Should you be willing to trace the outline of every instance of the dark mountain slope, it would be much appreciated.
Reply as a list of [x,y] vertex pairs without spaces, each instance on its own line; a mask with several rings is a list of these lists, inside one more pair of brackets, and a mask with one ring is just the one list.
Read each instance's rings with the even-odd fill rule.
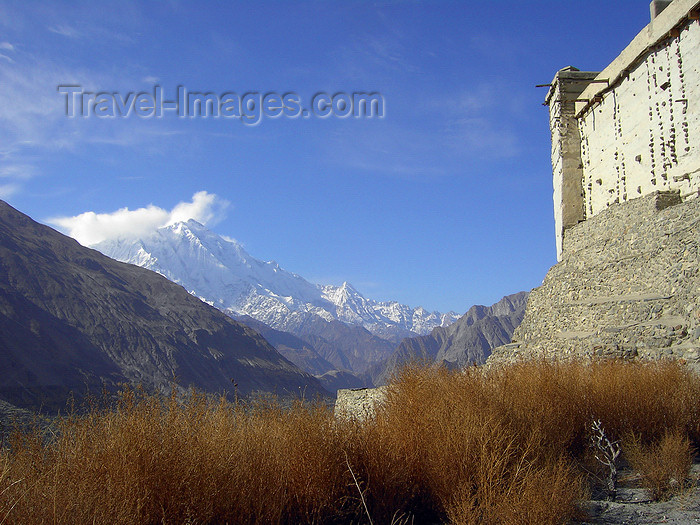
[[333,370],[317,377],[326,390],[327,390],[336,396],[338,389],[354,389],[371,387],[371,384],[359,377],[347,371]]
[[381,362],[391,355],[397,345],[373,334],[363,327],[336,320],[326,320],[315,314],[299,316],[297,324],[290,323],[290,331],[279,331],[247,315],[233,317],[261,333],[281,354],[304,370],[317,376],[333,370],[343,370],[355,375],[364,373],[369,366]]
[[372,365],[382,361],[391,355],[396,345],[390,341],[377,337],[361,326],[347,324],[338,320],[327,321],[318,316],[310,316],[299,326],[295,328],[294,334],[311,344],[318,354],[333,365],[336,369],[349,371],[356,375],[364,372]]
[[255,331],[235,321],[189,294],[180,286],[151,271],[115,261],[33,220],[0,200],[0,398],[21,406],[44,404],[57,407],[71,390],[83,392],[87,389],[113,388],[119,382],[139,383],[149,390],[167,389],[174,378],[181,387],[193,386],[209,392],[232,390],[232,379],[242,394],[258,390],[294,393],[306,388],[306,395],[324,392],[318,382],[285,359]]
[[287,359],[302,369],[314,375],[320,375],[335,369],[335,367],[325,359],[318,354],[311,344],[290,333],[273,329],[264,323],[246,315],[235,318],[240,322],[252,328],[258,332]]
[[[290,333],[276,330],[261,322],[246,315],[235,318],[257,331],[286,358],[304,370],[314,375],[325,389],[333,394],[340,388],[362,388],[372,386],[371,381],[359,377],[345,369],[339,370],[332,364],[321,356],[310,343]],[[326,350],[326,355],[339,362],[350,364],[350,362],[340,350],[334,348],[334,344],[318,336],[306,336],[314,340]],[[362,327],[352,327],[352,333],[362,333],[366,332]],[[335,332],[335,328],[328,321],[321,321],[328,324],[331,332]],[[342,323],[334,321],[341,326],[346,326]]]
[[467,313],[454,323],[446,327],[435,327],[429,335],[404,339],[391,356],[385,362],[371,368],[368,373],[375,385],[385,384],[394,371],[403,364],[412,361],[421,361],[427,363],[443,364],[451,368],[459,368],[473,364],[483,364],[491,353],[491,349],[510,342],[513,332],[523,319],[528,292],[521,292],[505,297],[490,307],[479,305],[472,306]]

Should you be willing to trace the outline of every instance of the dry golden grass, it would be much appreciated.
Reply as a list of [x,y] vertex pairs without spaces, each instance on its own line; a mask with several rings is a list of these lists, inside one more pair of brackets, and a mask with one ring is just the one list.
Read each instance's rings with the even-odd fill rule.
[[[591,420],[600,419],[612,440],[634,433],[641,444],[667,443],[669,432],[698,444],[700,405],[699,379],[673,363],[632,363],[556,364],[540,362],[514,365],[484,374],[476,369],[463,373],[417,367],[404,369],[390,386],[387,402],[369,422],[336,421],[327,407],[297,403],[289,409],[265,400],[252,407],[212,401],[195,394],[185,401],[126,391],[115,406],[61,419],[56,439],[44,443],[38,434],[17,434],[0,455],[0,524],[41,523],[353,523],[405,521],[496,524],[565,523],[576,511],[575,503],[586,496],[586,482],[580,466],[587,452]],[[673,457],[682,448],[665,445],[659,456]]]
[[624,442],[625,446],[625,453],[633,469],[641,474],[643,486],[647,489],[652,500],[666,500],[681,493],[687,488],[692,464],[695,452],[688,438],[677,430],[667,432],[658,442],[647,446],[643,445],[638,437],[634,436],[627,437]]
[[345,475],[345,467],[334,452],[344,446],[329,413],[323,408],[297,406],[287,412],[274,405],[256,407],[253,413],[246,413],[241,406],[208,403],[204,397],[195,395],[182,406],[174,399],[139,397],[127,390],[114,411],[94,412],[83,418],[70,418],[61,422],[60,439],[45,447],[35,438],[13,442],[9,477],[22,481],[2,494],[0,521],[4,518],[13,523],[215,523],[227,521],[238,523],[271,523],[283,521],[313,522],[337,511],[344,488],[339,482]]

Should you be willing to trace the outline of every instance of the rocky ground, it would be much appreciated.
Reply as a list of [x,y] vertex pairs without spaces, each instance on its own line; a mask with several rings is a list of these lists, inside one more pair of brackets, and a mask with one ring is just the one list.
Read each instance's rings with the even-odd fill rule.
[[618,525],[659,524],[694,525],[700,524],[700,463],[696,462],[691,472],[691,483],[687,490],[668,501],[651,501],[646,490],[641,487],[639,477],[629,472],[621,474],[620,484],[615,501],[593,500],[584,503],[581,509],[589,516],[583,521],[576,521],[573,525]]

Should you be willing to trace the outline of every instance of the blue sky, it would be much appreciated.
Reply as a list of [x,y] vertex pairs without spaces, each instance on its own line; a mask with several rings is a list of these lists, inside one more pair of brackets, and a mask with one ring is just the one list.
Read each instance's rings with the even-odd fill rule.
[[[548,112],[541,104],[547,91],[534,85],[550,82],[557,69],[571,64],[585,71],[603,69],[649,21],[647,0],[424,2],[280,2],[191,1],[45,2],[0,0],[0,198],[41,222],[93,212],[104,218],[79,225],[99,236],[114,233],[104,225],[112,219],[132,228],[145,218],[192,211],[216,232],[239,240],[253,256],[272,261],[313,281],[338,284],[347,280],[368,297],[439,310],[465,311],[471,304],[490,304],[504,295],[539,285],[555,259]],[[297,93],[305,106],[317,92],[378,92],[384,97],[384,118],[264,118],[256,127],[226,118],[178,118],[174,113],[158,118],[68,118],[57,85],[80,85],[85,91],[119,93],[151,92],[156,84],[170,97],[180,84],[192,92]],[[139,214],[113,214],[124,207]]]

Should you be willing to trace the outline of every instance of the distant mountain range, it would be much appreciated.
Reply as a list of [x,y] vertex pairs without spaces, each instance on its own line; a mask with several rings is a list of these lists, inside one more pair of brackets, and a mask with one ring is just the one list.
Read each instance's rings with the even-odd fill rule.
[[460,368],[474,364],[479,365],[484,363],[494,348],[510,342],[513,333],[523,319],[528,296],[528,292],[521,292],[505,297],[490,307],[478,305],[472,306],[458,321],[447,327],[435,327],[429,335],[404,339],[388,359],[370,368],[367,373],[375,385],[385,384],[394,372],[403,364],[413,361],[419,361],[423,363],[444,365],[451,369]]
[[[189,294],[184,288],[149,270],[117,262],[31,219],[0,200],[0,399],[19,406],[61,408],[71,390],[80,395],[88,389],[98,394],[102,388],[115,389],[121,383],[140,384],[149,390],[167,390],[173,385],[180,389],[193,386],[208,392],[232,393],[236,387],[241,394],[262,390],[285,395],[304,391],[306,396],[325,393],[318,381],[283,357],[258,333]],[[198,276],[204,282],[217,277],[208,275],[206,265]],[[273,266],[266,266],[264,271],[276,272]]]
[[249,255],[239,243],[214,233],[198,222],[190,220],[162,227],[145,236],[105,241],[92,246],[108,256],[153,270],[180,284],[191,293],[258,331],[284,356],[301,368],[314,375],[331,391],[341,387],[369,386],[386,381],[399,365],[416,358],[453,367],[484,363],[493,347],[507,343],[523,316],[527,293],[523,292],[507,297],[490,307],[474,306],[460,319],[456,313],[429,312],[420,307],[414,308],[395,302],[379,302],[366,298],[346,282],[339,286],[312,284],[300,276],[284,270],[275,262],[263,262]]
[[[449,325],[459,317],[456,313],[429,312],[420,307],[414,308],[395,302],[380,302],[365,298],[347,282],[341,286],[317,285],[283,269],[276,262],[263,262],[249,255],[239,243],[216,234],[194,220],[164,226],[142,238],[110,240],[94,245],[95,249],[113,258],[153,270],[184,287],[194,295],[234,317],[242,320],[277,342],[277,349],[308,371],[321,374],[337,369],[359,374],[390,356],[398,343],[406,337],[428,333],[436,327]],[[292,344],[277,332],[285,332],[300,338]],[[332,367],[323,370],[322,360]],[[255,324],[252,319],[265,325]]]
[[413,308],[394,301],[380,302],[365,298],[347,282],[340,286],[312,284],[300,276],[282,269],[276,262],[263,262],[249,255],[239,243],[216,234],[194,220],[162,227],[147,236],[136,239],[107,240],[91,247],[115,259],[151,269],[184,286],[187,290],[220,309],[235,315],[247,315],[262,322],[275,329],[294,333],[313,315],[327,321],[335,320],[360,326],[385,339],[400,339],[408,335],[424,335],[437,326],[448,326],[460,316],[456,313],[429,312],[421,307]]

